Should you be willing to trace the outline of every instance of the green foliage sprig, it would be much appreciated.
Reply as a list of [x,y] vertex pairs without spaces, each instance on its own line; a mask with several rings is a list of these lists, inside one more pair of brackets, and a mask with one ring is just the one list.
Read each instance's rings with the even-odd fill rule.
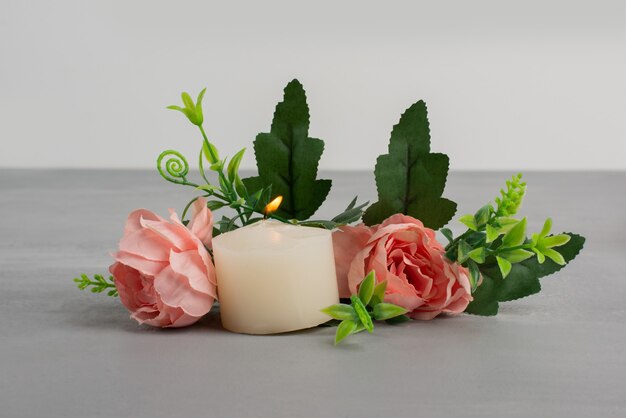
[[495,199],[495,205],[487,204],[474,213],[463,216],[458,220],[468,227],[467,231],[455,238],[449,229],[443,228],[440,232],[450,241],[446,248],[446,256],[451,260],[456,261],[469,269],[474,301],[467,307],[467,312],[482,315],[495,315],[498,310],[498,302],[508,301],[524,297],[540,291],[539,278],[557,271],[577,255],[584,243],[584,238],[573,233],[565,234],[549,235],[552,227],[552,220],[547,218],[540,233],[533,233],[531,238],[527,237],[527,218],[514,218],[521,206],[526,190],[526,183],[522,181],[522,175],[518,174],[506,183],[506,189],[501,190],[501,196]]
[[74,281],[80,290],[84,290],[90,287],[91,293],[101,293],[107,290],[107,295],[113,297],[118,297],[118,292],[116,286],[115,288],[114,279],[112,275],[107,279],[101,275],[95,274],[92,281],[86,274],[81,274],[80,278],[74,278]]
[[[204,119],[202,105],[205,89],[201,91],[195,103],[187,92],[182,93],[183,107],[171,106],[167,107],[184,114],[193,125],[197,126],[202,136],[202,146],[199,154],[198,165],[203,182],[199,184],[188,180],[189,164],[182,154],[174,150],[163,151],[157,160],[157,169],[163,178],[173,183],[196,188],[202,194],[188,202],[183,211],[182,217],[184,222],[189,207],[201,196],[208,199],[207,206],[213,211],[228,207],[235,210],[236,215],[231,217],[223,216],[216,224],[215,235],[270,217],[282,222],[331,229],[356,221],[360,218],[367,203],[356,205],[356,198],[350,203],[345,211],[330,220],[308,220],[325,199],[331,187],[331,180],[316,180],[318,163],[324,148],[323,140],[308,137],[309,112],[303,87],[296,79],[285,87],[283,101],[277,105],[270,133],[260,133],[255,141],[255,152],[259,176],[243,179],[239,176],[239,167],[245,152],[245,148],[236,153],[230,160],[221,157],[215,144],[210,141],[203,127]],[[283,204],[274,213],[266,213],[263,208],[277,196],[283,196]],[[207,177],[205,165],[217,174],[218,184],[212,184]]]
[[358,294],[350,296],[350,304],[338,304],[332,305],[322,310],[325,313],[334,319],[341,321],[337,328],[335,338],[335,346],[349,336],[366,330],[371,334],[374,329],[374,320],[384,320],[390,324],[402,322],[409,319],[406,315],[407,311],[405,308],[389,303],[383,302],[387,283],[386,281],[376,284],[375,272],[371,271],[364,279],[359,287]]

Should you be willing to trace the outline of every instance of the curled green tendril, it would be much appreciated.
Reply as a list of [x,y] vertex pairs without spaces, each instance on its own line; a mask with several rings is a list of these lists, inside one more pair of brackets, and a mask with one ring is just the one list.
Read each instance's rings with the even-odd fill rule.
[[[172,150],[166,150],[160,154],[157,160],[157,170],[164,179],[173,183],[180,184],[188,184],[186,177],[189,171],[189,164],[183,155],[176,151]],[[164,166],[162,162],[165,158],[166,160]]]

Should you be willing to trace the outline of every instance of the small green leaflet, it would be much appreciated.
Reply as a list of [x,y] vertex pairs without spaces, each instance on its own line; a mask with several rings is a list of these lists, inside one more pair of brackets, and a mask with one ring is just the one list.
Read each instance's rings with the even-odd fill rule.
[[444,154],[430,152],[430,135],[426,104],[422,101],[418,101],[406,110],[392,130],[388,153],[378,157],[375,169],[376,182],[379,200],[367,209],[363,218],[366,225],[378,224],[391,215],[398,213],[404,213],[420,220],[429,228],[438,229],[446,224],[456,213],[456,203],[442,197],[447,177],[450,159]]
[[254,148],[259,176],[244,179],[243,182],[250,193],[272,186],[273,196],[283,195],[283,203],[276,213],[284,218],[303,220],[310,218],[326,199],[331,187],[331,180],[316,180],[319,161],[324,149],[324,141],[308,137],[310,117],[304,89],[299,80],[293,80],[284,88],[284,100],[277,104],[270,132],[258,134],[254,142]]
[[[468,306],[465,312],[472,314],[489,316],[498,314],[499,302],[511,301],[537,293],[541,290],[539,279],[556,272],[564,267],[549,259],[545,260],[543,264],[538,263],[537,257],[532,257],[521,262],[513,264],[511,269],[506,278],[502,278],[501,272],[496,264],[484,265],[480,266],[483,282],[473,294],[474,299]],[[585,238],[577,234],[567,233],[571,238],[569,242],[557,248],[562,255],[567,264],[576,257],[584,246]]]

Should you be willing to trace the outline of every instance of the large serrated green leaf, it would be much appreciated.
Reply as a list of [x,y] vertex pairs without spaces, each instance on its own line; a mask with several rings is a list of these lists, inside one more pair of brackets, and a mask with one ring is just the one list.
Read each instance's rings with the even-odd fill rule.
[[449,160],[446,154],[430,153],[430,136],[426,105],[423,101],[418,101],[406,110],[392,130],[388,153],[378,157],[375,169],[375,174],[379,201],[368,208],[362,220],[368,225],[378,224],[391,215],[401,213],[420,219],[427,227],[438,229],[447,223],[456,213],[456,203],[442,197],[448,173]]
[[[543,264],[539,264],[538,259],[534,257],[513,265],[507,278],[503,280],[497,265],[481,265],[481,272],[483,276],[483,282],[473,295],[474,300],[468,305],[466,312],[479,315],[496,315],[498,308],[498,302],[513,301],[537,293],[541,290],[539,279],[556,272],[565,267],[559,265],[548,259]],[[576,257],[584,246],[585,238],[577,234],[567,233],[571,238],[569,242],[562,246],[556,248],[563,256],[567,264]]]
[[499,305],[495,295],[495,288],[493,279],[485,274],[482,274],[482,283],[473,294],[473,300],[466,308],[465,312],[471,314],[485,316],[493,316],[498,313]]
[[539,279],[533,269],[521,263],[517,264],[513,264],[511,269],[507,276],[503,279],[500,271],[497,266],[481,269],[481,272],[491,277],[494,283],[494,298],[496,302],[502,302],[516,300],[537,293],[541,290]]
[[293,80],[284,88],[284,99],[276,107],[270,133],[259,133],[253,143],[259,176],[242,180],[250,193],[272,185],[273,195],[283,195],[283,202],[277,213],[285,218],[303,220],[310,218],[326,199],[331,187],[331,180],[316,180],[319,161],[324,149],[324,141],[308,137],[309,123],[309,110],[304,89],[298,80]]

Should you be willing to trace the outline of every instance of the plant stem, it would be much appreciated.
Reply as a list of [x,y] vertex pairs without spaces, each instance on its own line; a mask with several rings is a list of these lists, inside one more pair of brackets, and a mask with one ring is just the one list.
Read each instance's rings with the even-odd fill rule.
[[[204,142],[213,160],[218,161],[218,157],[214,154],[211,146],[207,136],[204,130],[202,125],[198,126],[203,137]],[[224,185],[230,186],[222,169],[219,170],[217,170],[218,174]],[[226,191],[229,196],[233,199],[233,191],[229,186]]]
[[[229,199],[228,202],[231,203],[237,200],[237,196],[234,189],[229,181],[223,171],[223,166],[217,171],[220,178],[220,184],[227,186],[227,190],[224,190]],[[212,147],[211,147],[207,136],[202,125],[198,125],[207,149],[211,156],[214,161],[219,161],[217,155],[214,154]],[[243,215],[239,208],[235,208],[237,212],[240,217]],[[242,219],[242,225],[245,223]]]

